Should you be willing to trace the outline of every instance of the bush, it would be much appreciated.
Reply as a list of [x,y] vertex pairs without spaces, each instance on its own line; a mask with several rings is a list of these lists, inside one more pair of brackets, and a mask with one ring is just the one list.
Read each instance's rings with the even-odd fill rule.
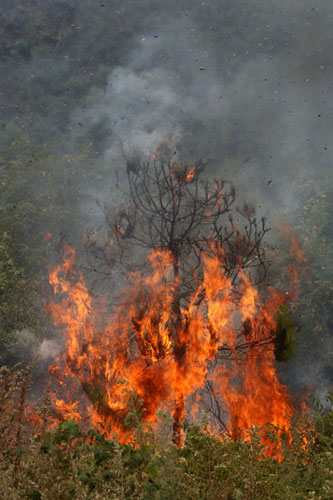
[[[172,499],[207,500],[214,498],[229,500],[240,500],[331,499],[333,491],[333,412],[331,407],[315,405],[312,417],[295,418],[290,438],[283,440],[282,453],[285,459],[280,462],[265,456],[262,435],[270,435],[271,440],[277,439],[281,432],[272,426],[251,430],[247,441],[234,441],[226,437],[216,437],[195,426],[188,426],[184,448],[177,448],[169,438],[170,417],[164,414],[158,431],[154,432],[146,425],[144,432],[138,413],[144,411],[131,394],[128,399],[129,409],[127,422],[133,437],[130,444],[121,444],[115,440],[109,440],[102,432],[83,428],[72,420],[61,422],[55,429],[48,429],[49,424],[47,415],[49,411],[47,392],[41,405],[34,409],[35,418],[26,397],[29,386],[31,366],[26,372],[2,368],[0,375],[0,487],[4,498],[42,500],[88,500],[117,499],[168,500]],[[329,398],[329,405],[333,404],[333,393]]]
[[[32,298],[33,292],[31,287],[25,277],[23,269],[20,264],[18,254],[12,241],[8,234],[4,233],[0,238],[0,344],[10,339],[10,335],[16,330],[21,330],[25,328],[32,328],[36,327],[36,316]],[[26,292],[30,289],[30,295]]]

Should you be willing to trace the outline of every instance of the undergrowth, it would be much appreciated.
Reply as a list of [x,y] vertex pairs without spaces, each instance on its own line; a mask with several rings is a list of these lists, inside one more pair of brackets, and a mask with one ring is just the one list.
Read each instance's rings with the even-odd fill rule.
[[[51,431],[48,427],[48,417],[50,410],[48,387],[37,411],[38,415],[33,416],[27,398],[30,385],[30,369],[24,370],[1,368],[0,376],[0,498],[8,500],[28,499],[33,500],[125,500],[129,499],[156,500],[186,499],[191,500],[268,500],[303,499],[331,500],[333,496],[333,428],[332,393],[329,399],[330,406],[314,405],[311,417],[294,418],[290,438],[283,439],[281,432],[270,424],[261,429],[252,429],[246,441],[234,441],[228,438],[218,438],[195,426],[187,426],[185,444],[181,449],[172,444],[172,422],[167,414],[159,413],[160,424],[156,431],[141,422],[140,414],[144,408],[130,397],[127,424],[132,437],[129,444],[124,445],[109,439],[100,431],[82,428],[72,420],[63,421]],[[272,442],[276,441],[279,452],[285,458],[280,462],[267,456],[263,442],[263,434]]]

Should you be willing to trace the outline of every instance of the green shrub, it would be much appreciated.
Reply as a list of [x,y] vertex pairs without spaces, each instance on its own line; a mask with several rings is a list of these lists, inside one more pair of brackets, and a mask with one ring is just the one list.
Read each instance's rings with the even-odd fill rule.
[[143,408],[134,395],[129,393],[127,424],[133,438],[129,445],[108,439],[99,431],[85,428],[71,420],[62,422],[54,429],[48,429],[47,414],[51,412],[46,396],[40,406],[34,409],[44,423],[34,427],[27,411],[30,405],[26,401],[30,374],[2,368],[0,375],[0,489],[4,498],[15,500],[21,499],[44,500],[124,500],[131,499],[154,500],[210,500],[214,498],[229,500],[268,500],[303,499],[331,500],[333,492],[333,393],[329,394],[328,405],[314,405],[311,419],[307,416],[294,418],[290,435],[283,440],[281,451],[285,460],[280,462],[266,456],[262,439],[263,434],[281,442],[281,432],[271,425],[251,430],[247,441],[234,441],[226,436],[220,437],[212,436],[196,426],[187,426],[185,444],[181,449],[172,444],[170,430],[171,422],[168,414],[162,414],[160,425],[156,432],[140,418]]

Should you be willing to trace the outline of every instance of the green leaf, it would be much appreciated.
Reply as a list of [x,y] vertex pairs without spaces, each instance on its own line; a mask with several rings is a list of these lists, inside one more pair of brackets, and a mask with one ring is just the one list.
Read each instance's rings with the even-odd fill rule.
[[31,500],[41,500],[41,493],[37,490],[33,490],[31,493],[26,495],[27,498]]

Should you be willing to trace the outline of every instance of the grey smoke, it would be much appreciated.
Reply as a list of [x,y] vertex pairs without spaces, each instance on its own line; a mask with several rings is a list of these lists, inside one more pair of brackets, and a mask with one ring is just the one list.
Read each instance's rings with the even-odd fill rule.
[[27,329],[23,329],[12,334],[11,339],[1,354],[1,362],[5,364],[10,360],[25,364],[29,363],[35,357],[37,369],[42,371],[63,349],[63,340],[52,338],[53,339],[42,338],[34,331]]
[[[59,144],[59,150],[77,152],[82,144],[89,143],[97,158],[89,167],[100,172],[99,179],[82,181],[75,189],[79,199],[76,230],[77,234],[84,234],[87,228],[100,228],[102,238],[108,237],[102,229],[105,221],[100,204],[120,201],[115,189],[111,198],[115,170],[123,171],[125,163],[124,153],[136,147],[149,155],[165,137],[171,138],[180,155],[186,159],[210,158],[210,173],[232,181],[235,185],[241,205],[244,200],[255,204],[259,214],[267,215],[270,226],[279,221],[295,224],[305,197],[331,186],[333,102],[332,36],[333,6],[331,0],[284,0],[181,0],[171,9],[162,1],[145,21],[145,30],[134,35],[133,44],[134,48],[110,74],[105,88],[92,90],[90,95],[73,115],[64,143]],[[298,360],[289,362],[286,372],[291,386],[305,385],[314,381],[318,385],[333,379],[323,368],[329,365],[333,350],[331,332],[325,332],[320,337],[303,327]],[[29,63],[20,63],[16,70],[17,79],[31,78],[42,79],[48,86],[70,70],[68,61],[50,61],[37,54]],[[40,127],[52,133],[57,129],[57,124],[47,119]],[[58,350],[37,344],[33,351],[41,351],[45,356]],[[78,159],[74,171],[85,171],[86,165]],[[55,180],[59,191],[63,190],[64,175]],[[138,15],[143,2],[138,3]],[[326,271],[332,274],[332,264]],[[85,36],[83,29],[78,36]]]
[[[311,182],[315,193],[331,184],[331,168],[333,153],[331,144],[332,124],[332,72],[331,57],[332,39],[330,23],[333,13],[333,5],[326,1],[314,3],[307,1],[285,2],[281,4],[253,0],[236,3],[222,2],[214,10],[212,1],[197,3],[177,19],[168,13],[154,30],[137,37],[136,47],[123,64],[111,71],[106,88],[92,96],[84,110],[78,110],[73,123],[82,122],[88,131],[100,123],[106,130],[103,153],[106,179],[112,180],[112,171],[125,168],[124,150],[139,149],[150,155],[164,138],[170,138],[182,156],[189,159],[211,158],[210,173],[234,181],[239,198],[256,204],[259,214],[267,215],[270,223],[287,222],[294,224],[307,192],[305,186]],[[317,338],[303,324],[298,357],[281,368],[284,377],[295,390],[310,384],[315,394],[321,397],[330,378],[323,370],[329,365],[333,350],[333,344],[330,332],[324,332]],[[96,195],[110,203],[110,191],[103,186]],[[74,126],[73,141],[78,141],[83,128]],[[199,15],[207,6],[208,13],[204,24]],[[233,9],[233,24],[227,25],[225,20]]]
[[[254,202],[272,217],[280,220],[291,219],[299,203],[301,187],[309,178],[324,182],[329,178],[332,155],[330,144],[332,110],[331,101],[331,71],[327,54],[329,42],[327,16],[333,9],[327,4],[313,15],[309,2],[296,2],[277,13],[270,2],[239,2],[248,8],[250,18],[258,11],[258,32],[253,32],[257,42],[246,48],[241,37],[249,34],[241,31],[236,38],[232,30],[241,28],[236,24],[228,27],[235,44],[231,52],[227,42],[219,47],[198,28],[190,13],[181,19],[168,19],[165,24],[157,27],[158,39],[152,34],[144,34],[138,37],[136,47],[122,66],[114,69],[110,75],[106,88],[91,98],[87,107],[75,116],[74,123],[83,122],[88,131],[100,122],[107,128],[104,156],[106,169],[123,168],[122,146],[140,148],[146,153],[153,151],[161,140],[172,136],[183,154],[197,158],[212,158],[212,173],[224,176],[233,181],[241,195],[249,201]],[[276,48],[274,39],[277,34],[281,37]],[[224,30],[222,10],[220,32]],[[316,50],[309,39],[309,35],[316,43]],[[78,127],[74,134],[82,134],[82,129]],[[211,23],[218,25],[212,14]],[[322,34],[327,27],[327,38]],[[215,34],[217,27],[210,31]]]

